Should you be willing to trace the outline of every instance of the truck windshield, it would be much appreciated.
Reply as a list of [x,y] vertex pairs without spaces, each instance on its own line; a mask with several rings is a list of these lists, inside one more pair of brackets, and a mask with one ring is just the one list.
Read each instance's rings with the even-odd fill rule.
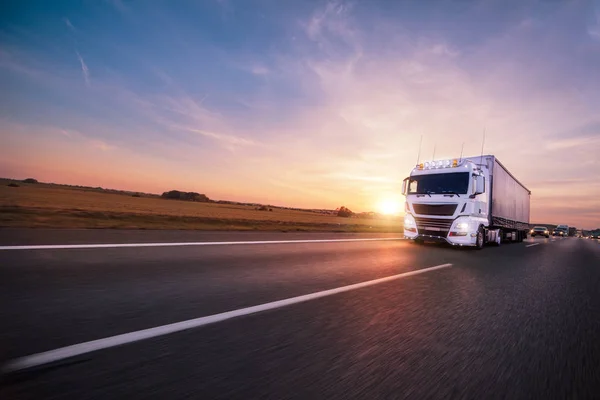
[[427,175],[412,176],[409,183],[408,192],[410,194],[442,194],[451,193],[466,194],[468,190],[469,180],[469,172],[459,172],[457,173],[443,173]]

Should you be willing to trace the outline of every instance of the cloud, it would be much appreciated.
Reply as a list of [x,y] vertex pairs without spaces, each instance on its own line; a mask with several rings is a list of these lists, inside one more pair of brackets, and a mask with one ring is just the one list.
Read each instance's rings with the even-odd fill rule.
[[268,74],[271,72],[270,71],[267,67],[259,65],[256,65],[250,68],[251,73],[255,75],[259,75],[263,76]]
[[600,42],[600,3],[597,3],[597,6],[593,13],[593,16],[588,24],[587,32],[592,39]]
[[[42,130],[52,135],[59,134],[73,141],[77,141],[83,143],[92,148],[97,149],[103,151],[107,151],[115,149],[116,147],[108,143],[104,140],[87,134],[82,133],[76,130],[69,129],[57,128],[44,127]],[[26,127],[20,129],[41,129],[36,127]]]
[[354,36],[348,20],[350,14],[351,8],[349,4],[342,1],[332,0],[334,1],[328,1],[324,7],[315,11],[309,20],[304,24],[305,30],[309,38],[315,41],[322,41],[329,35],[333,35],[345,38],[350,39]]
[[545,144],[546,149],[551,150],[566,150],[574,148],[585,148],[589,146],[592,146],[600,149],[600,131],[597,136],[569,137],[554,140],[549,142]]
[[433,54],[438,55],[449,56],[454,57],[460,55],[459,51],[448,48],[450,47],[446,44],[440,43],[433,45],[430,50]]
[[106,0],[107,4],[108,3],[118,11],[121,13],[126,13],[130,11],[129,7],[124,4],[122,0]]
[[103,151],[107,151],[113,149],[114,147],[109,145],[105,142],[100,140],[91,140],[90,143],[93,147]]
[[89,69],[79,52],[76,51],[77,56],[80,63],[83,76],[85,82],[88,87],[90,86],[90,82]]
[[92,149],[107,151],[115,149],[117,147],[109,143],[103,138],[101,138],[96,135],[72,129],[45,125],[18,123],[5,119],[0,119],[0,131],[2,135],[12,135],[15,137],[25,138],[34,136],[43,140],[49,140],[54,145],[58,145],[64,141]]
[[196,99],[177,87],[176,81],[164,73],[161,78],[169,84],[175,93],[168,95],[162,95],[146,97],[130,92],[126,96],[132,103],[132,105],[145,114],[149,119],[173,132],[189,132],[199,134],[204,137],[212,139],[230,151],[234,151],[239,147],[254,146],[258,145],[255,141],[237,134],[221,133],[235,130],[228,119],[219,113],[211,110],[203,104],[209,96],[205,94],[201,99]]
[[74,27],[69,19],[69,18],[64,17],[63,20],[65,24],[72,32],[76,32],[76,28]]
[[256,143],[255,141],[237,136],[207,131],[198,129],[190,128],[182,128],[191,132],[197,133],[210,138],[223,142],[228,145],[239,146],[244,146],[255,145]]

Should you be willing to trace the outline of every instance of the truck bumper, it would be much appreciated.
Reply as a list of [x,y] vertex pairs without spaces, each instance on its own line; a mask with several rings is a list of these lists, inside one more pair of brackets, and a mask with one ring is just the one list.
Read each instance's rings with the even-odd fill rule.
[[446,243],[455,246],[476,246],[476,233],[469,233],[465,236],[454,236],[444,237],[438,236],[424,235],[413,232],[405,232],[404,236],[407,239],[415,240],[419,240],[442,243]]

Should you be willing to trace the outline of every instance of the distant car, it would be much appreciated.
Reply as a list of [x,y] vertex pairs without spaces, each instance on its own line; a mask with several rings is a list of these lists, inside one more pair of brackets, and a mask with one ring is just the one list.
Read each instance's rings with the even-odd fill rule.
[[538,236],[544,236],[547,238],[551,237],[550,236],[550,233],[547,228],[548,227],[540,226],[536,226],[530,231],[530,235],[533,237]]
[[558,225],[553,232],[553,236],[567,237],[569,235],[568,230],[569,232],[569,228],[568,225]]
[[591,240],[592,239],[600,239],[600,233],[594,233],[589,236]]

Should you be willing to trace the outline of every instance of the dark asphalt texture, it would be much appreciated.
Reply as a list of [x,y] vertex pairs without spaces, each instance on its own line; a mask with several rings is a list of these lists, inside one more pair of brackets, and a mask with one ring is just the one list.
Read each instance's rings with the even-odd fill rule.
[[[1,377],[0,398],[15,399],[321,399],[405,399],[492,398],[588,399],[600,397],[600,243],[589,239],[537,239],[476,251],[432,245],[420,246],[405,241],[99,249],[0,251],[0,362],[81,342],[315,292],[446,263],[452,267],[140,342],[103,350],[28,372]],[[376,235],[321,234],[245,234],[173,232],[59,231],[19,231],[19,242],[14,241],[15,230],[1,230],[0,244],[119,243],[226,240],[262,240],[369,237]]]

